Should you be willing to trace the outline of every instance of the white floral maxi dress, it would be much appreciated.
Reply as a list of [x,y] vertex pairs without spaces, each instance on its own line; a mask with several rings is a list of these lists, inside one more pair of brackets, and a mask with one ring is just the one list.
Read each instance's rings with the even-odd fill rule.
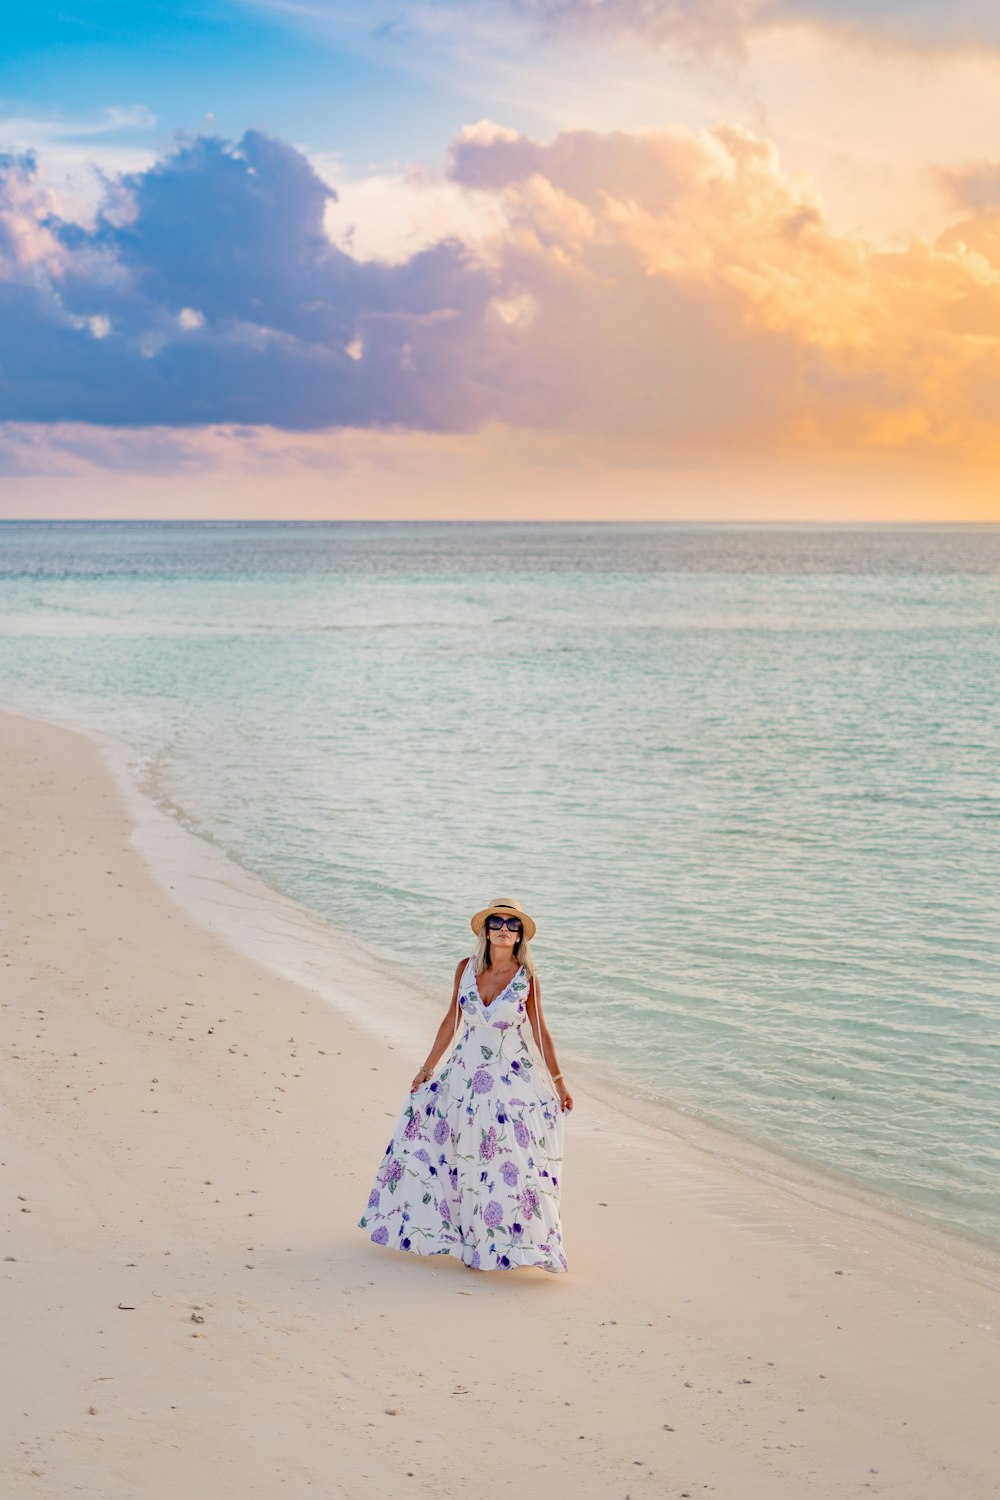
[[569,1270],[563,1251],[559,1204],[564,1137],[562,1111],[549,1083],[541,1081],[525,1032],[529,978],[522,965],[506,988],[487,1006],[480,999],[471,957],[460,980],[458,999],[462,1030],[443,1071],[411,1093],[397,1119],[360,1224],[374,1242],[424,1255],[451,1254],[475,1269],[490,1270],[534,1266],[556,1273]]

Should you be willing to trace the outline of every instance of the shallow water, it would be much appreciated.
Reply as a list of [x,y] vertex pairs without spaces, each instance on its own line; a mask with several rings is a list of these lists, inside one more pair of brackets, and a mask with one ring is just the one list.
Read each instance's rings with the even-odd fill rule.
[[674,1105],[879,1191],[933,1220],[1000,1241],[1000,944],[997,929],[999,858],[1000,527],[844,528],[348,523],[6,523],[0,524],[0,701],[120,735],[145,752],[147,780],[189,823],[267,881],[391,960],[399,952],[446,996],[455,961],[469,946],[468,913],[495,894],[515,894],[535,915],[547,1018],[555,1038],[634,1093]]

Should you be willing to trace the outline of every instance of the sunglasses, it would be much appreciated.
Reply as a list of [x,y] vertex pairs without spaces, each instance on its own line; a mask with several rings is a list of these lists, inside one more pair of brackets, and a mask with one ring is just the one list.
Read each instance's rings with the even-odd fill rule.
[[519,933],[524,929],[521,919],[515,917],[505,918],[495,915],[491,915],[486,920],[486,927],[492,931],[499,931],[505,927],[515,933]]

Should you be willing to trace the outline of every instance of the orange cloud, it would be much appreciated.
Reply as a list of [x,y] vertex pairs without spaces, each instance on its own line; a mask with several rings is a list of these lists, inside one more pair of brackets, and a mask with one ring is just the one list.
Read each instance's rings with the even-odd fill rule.
[[[0,452],[0,464],[21,475],[47,460],[25,431],[74,422],[49,444],[57,473],[73,462],[169,471],[174,443],[177,467],[236,466],[245,432],[379,429],[389,434],[515,430],[599,441],[627,468],[629,445],[665,470],[706,463],[706,455],[831,465],[850,453],[862,461],[980,472],[996,458],[1000,368],[1000,220],[976,207],[940,237],[889,250],[832,230],[811,179],[787,172],[772,141],[736,125],[638,132],[564,132],[547,144],[483,122],[454,141],[450,188],[491,207],[475,221],[500,225],[472,248],[455,236],[389,267],[332,246],[323,227],[328,190],[291,148],[258,136],[240,152],[202,141],[133,183],[138,211],[124,226],[102,220],[99,235],[73,233],[32,190],[33,174],[13,169],[0,216],[0,305],[5,306],[3,410],[26,425]],[[322,464],[329,448],[284,448],[273,464]],[[235,435],[203,444],[170,436],[212,428]],[[133,442],[109,433],[129,424],[140,434]],[[231,194],[218,214],[220,173]],[[234,203],[244,230],[233,242]],[[249,146],[260,156],[251,176]]]
[[493,248],[506,280],[531,294],[540,310],[531,328],[536,382],[540,344],[547,382],[568,381],[578,416],[597,427],[668,437],[714,431],[720,442],[923,449],[966,463],[995,452],[996,393],[1000,375],[1000,220],[980,213],[954,226],[932,243],[920,240],[892,252],[831,230],[811,181],[787,174],[771,141],[731,124],[698,133],[679,128],[641,134],[566,132],[546,146],[481,124],[456,141],[450,170],[468,189],[503,194],[510,227]]

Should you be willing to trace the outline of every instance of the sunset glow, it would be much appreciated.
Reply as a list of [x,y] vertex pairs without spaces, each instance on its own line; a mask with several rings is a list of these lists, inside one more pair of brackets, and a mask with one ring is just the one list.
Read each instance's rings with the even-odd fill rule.
[[[414,6],[395,12],[221,4],[175,24],[172,49],[157,47],[158,12],[94,3],[92,32],[48,16],[65,45],[46,50],[38,10],[21,22],[18,97],[8,76],[0,126],[0,515],[495,516],[673,519],[994,520],[1000,402],[1000,160],[989,155],[1000,113],[1000,31],[985,5],[882,7],[877,25],[861,5],[731,3],[705,7],[554,3]],[[230,36],[236,45],[223,77],[218,48]]]

